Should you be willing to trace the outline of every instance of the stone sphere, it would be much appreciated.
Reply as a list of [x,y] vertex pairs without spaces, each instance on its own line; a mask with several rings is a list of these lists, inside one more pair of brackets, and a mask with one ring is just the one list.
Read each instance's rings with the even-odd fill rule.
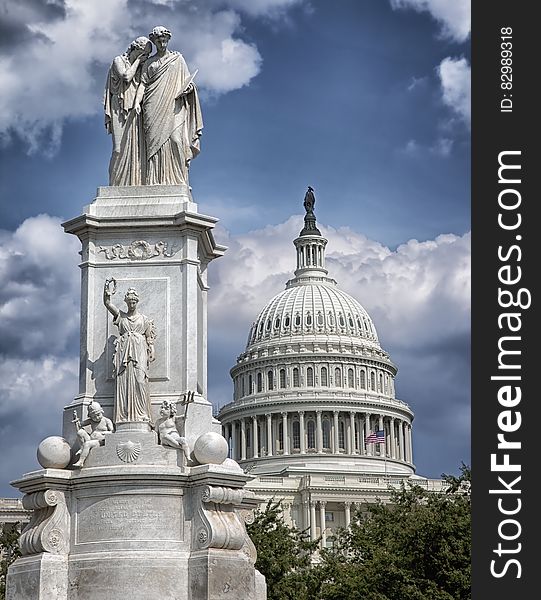
[[39,445],[37,451],[37,457],[38,461],[43,468],[49,468],[64,469],[69,464],[71,456],[71,450],[70,446],[66,440],[59,436],[51,436],[44,439]]
[[215,432],[208,432],[198,437],[194,445],[194,450],[193,450],[195,457],[200,464],[222,464],[227,457],[228,451],[228,444],[225,438],[221,435]]

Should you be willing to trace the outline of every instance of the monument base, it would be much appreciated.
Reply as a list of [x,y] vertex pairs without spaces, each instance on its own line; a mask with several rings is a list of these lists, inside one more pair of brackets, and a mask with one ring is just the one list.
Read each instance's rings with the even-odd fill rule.
[[12,564],[8,572],[6,597],[10,600],[124,600],[212,600],[236,598],[244,600],[263,600],[261,580],[254,567],[255,553],[245,529],[244,516],[258,505],[253,493],[242,489],[251,476],[245,474],[235,462],[228,459],[221,465],[177,466],[177,451],[155,446],[157,452],[147,453],[151,446],[145,439],[154,433],[138,432],[141,451],[132,463],[122,463],[122,454],[113,449],[126,446],[125,436],[133,431],[109,435],[104,446],[93,449],[83,470],[46,469],[29,473],[13,484],[25,494],[22,505],[34,509],[32,520],[21,535],[20,544],[23,555]]

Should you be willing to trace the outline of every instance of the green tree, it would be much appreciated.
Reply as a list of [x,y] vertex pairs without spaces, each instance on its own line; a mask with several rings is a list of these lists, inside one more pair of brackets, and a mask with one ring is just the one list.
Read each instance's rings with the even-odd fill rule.
[[257,557],[256,568],[266,577],[268,596],[268,600],[314,600],[317,596],[317,591],[320,585],[319,571],[312,568],[312,556],[318,546],[319,540],[309,541],[307,534],[285,524],[280,501],[270,500],[263,511],[258,512],[253,523],[247,526],[248,532],[257,550]]
[[[321,576],[325,581],[317,598],[325,600],[467,600],[470,596],[471,505],[469,493],[464,493],[462,482],[470,479],[471,471],[464,465],[455,490],[448,493],[428,492],[418,486],[405,486],[393,492],[389,504],[379,503],[368,505],[365,511],[356,511],[349,530],[340,530],[335,537],[334,549],[322,551]],[[454,480],[448,480],[452,487]]]
[[4,600],[5,596],[7,571],[9,566],[20,554],[18,543],[18,539],[20,534],[20,523],[6,523],[2,525],[0,533],[0,600]]

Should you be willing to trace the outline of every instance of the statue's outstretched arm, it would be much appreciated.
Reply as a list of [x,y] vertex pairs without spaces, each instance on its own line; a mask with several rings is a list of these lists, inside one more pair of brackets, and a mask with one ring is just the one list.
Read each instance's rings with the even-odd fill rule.
[[[120,312],[118,308],[111,302],[111,296],[115,293],[116,289],[116,281],[112,278],[106,280],[104,286],[103,302],[107,309],[114,317],[118,316]],[[111,283],[115,284],[114,285],[113,289],[111,289]]]

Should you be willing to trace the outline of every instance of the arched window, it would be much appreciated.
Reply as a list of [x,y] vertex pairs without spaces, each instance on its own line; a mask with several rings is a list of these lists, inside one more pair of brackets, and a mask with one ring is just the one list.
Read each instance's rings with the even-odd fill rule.
[[270,392],[271,391],[274,389],[273,372],[274,371],[268,371],[267,376],[267,388]]
[[306,372],[307,386],[312,387],[314,384],[314,380],[313,369],[312,367],[308,367]]
[[286,314],[284,323],[286,328],[289,328],[290,326],[290,316]]
[[301,317],[300,313],[296,313],[295,318],[295,324],[296,326],[300,326],[301,324]]
[[351,329],[355,328],[354,327],[354,322],[351,316],[352,315],[348,315],[348,322]]
[[280,318],[278,315],[275,320],[274,326],[277,330],[280,326]]
[[343,316],[341,312],[339,315],[339,323],[341,327],[345,327],[345,321]]
[[280,380],[280,388],[285,388],[286,386],[286,373],[285,369],[281,369],[279,374]]
[[251,373],[249,376],[249,394],[252,394],[253,392],[253,379]]
[[370,376],[371,390],[374,390],[374,392],[376,388],[375,377],[375,373],[371,371]]
[[360,373],[360,385],[361,389],[366,389],[366,374],[363,368]]
[[309,311],[306,317],[306,322],[307,326],[311,326],[312,324],[312,316],[310,312]]
[[267,321],[266,326],[266,330],[268,333],[271,329],[271,320],[270,317]]
[[323,326],[324,324],[324,319],[323,315],[320,310],[317,315],[317,325],[319,326]]
[[343,421],[340,421],[339,424],[338,440],[340,449],[345,449],[345,425]]
[[293,387],[298,387],[300,386],[299,375],[299,370],[298,368],[294,368],[293,371]]
[[293,435],[293,449],[300,449],[300,425],[299,421],[293,421],[292,427]]
[[316,448],[315,437],[315,425],[313,420],[309,420],[307,423],[307,441],[308,449],[314,449]]
[[378,390],[381,394],[383,391],[383,376],[380,372],[379,377],[379,383]]
[[338,387],[342,387],[342,382],[341,371],[339,367],[335,368],[335,374],[334,372],[335,378],[335,386]]
[[324,386],[328,386],[328,372],[326,367],[322,367],[321,370],[321,385]]
[[241,394],[243,398],[245,395],[245,377],[243,376],[241,376]]
[[354,386],[354,372],[352,368],[349,368],[348,371],[348,387],[353,388]]
[[262,375],[261,373],[257,373],[257,392],[261,392],[262,390],[263,385],[262,382]]
[[329,324],[331,327],[334,326],[334,317],[331,311],[329,311],[328,316],[328,320]]
[[312,254],[313,264],[316,265],[317,263],[316,250],[316,246],[313,246],[312,249]]
[[330,449],[330,423],[329,421],[325,419],[322,423],[322,427],[323,447],[325,449]]

